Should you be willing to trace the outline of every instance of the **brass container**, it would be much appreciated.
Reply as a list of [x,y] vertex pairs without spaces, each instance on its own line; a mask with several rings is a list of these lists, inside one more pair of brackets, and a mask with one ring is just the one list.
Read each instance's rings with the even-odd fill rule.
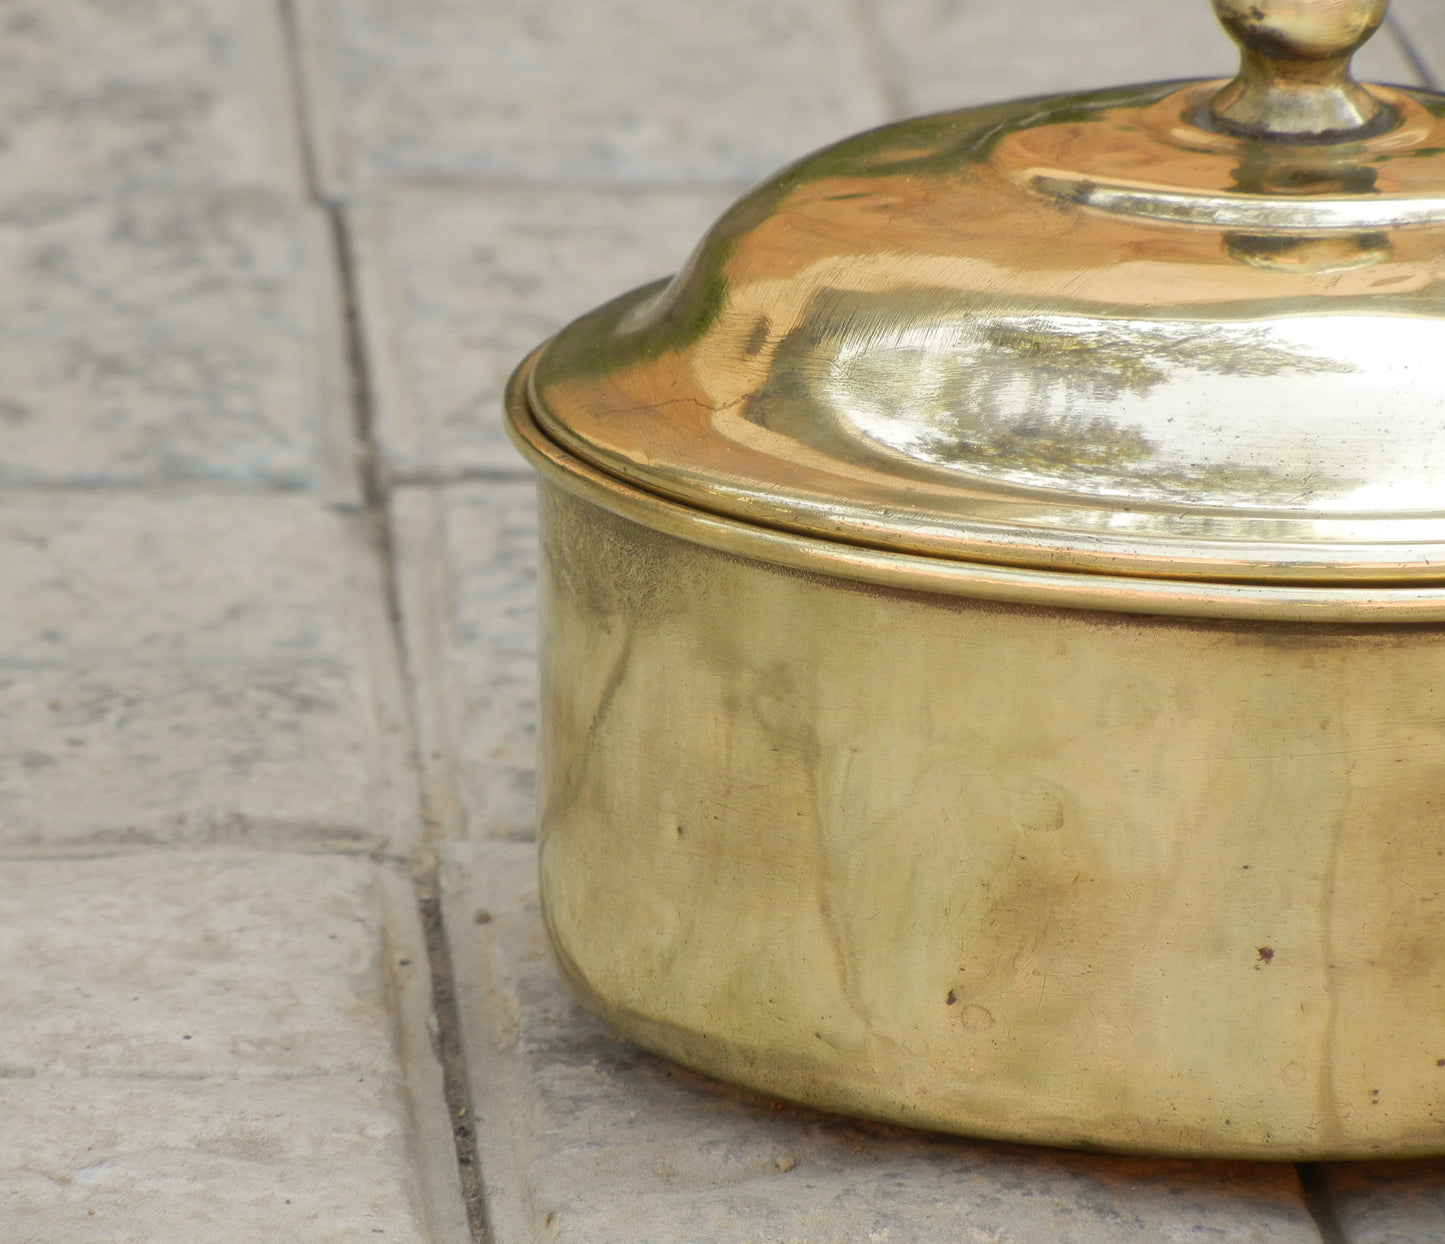
[[1129,1152],[1320,1159],[1445,1152],[1445,150],[1445,96],[1353,83],[1347,58],[1383,18],[1384,0],[1215,0],[1245,54],[1239,77],[1016,102],[893,124],[801,160],[739,201],[676,276],[585,315],[522,364],[508,398],[514,438],[542,475],[541,883],[546,918],[563,970],[590,1004],[638,1043],[720,1077],[826,1108],[961,1133]]

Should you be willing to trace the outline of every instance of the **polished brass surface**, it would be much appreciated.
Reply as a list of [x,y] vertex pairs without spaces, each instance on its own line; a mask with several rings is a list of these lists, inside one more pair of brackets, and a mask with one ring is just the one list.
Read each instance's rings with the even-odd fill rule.
[[1332,1158],[1445,1150],[1445,856],[1441,849],[1445,628],[1266,625],[1029,608],[859,584],[737,557],[615,517],[548,481],[542,489],[541,879],[546,921],[568,977],[598,1012],[642,1045],[709,1072],[795,1101],[932,1128],[1052,1144],[1199,1156]]
[[699,1068],[794,1100],[924,1127],[1053,1144],[1181,1155],[1320,1159],[1445,1153],[1445,786],[1445,96],[1348,82],[1347,54],[1384,6],[1335,0],[1218,4],[1246,47],[1241,77],[1022,101],[891,125],[803,159],[738,202],[676,275],[585,315],[523,362],[506,396],[512,437],[542,476],[539,834],[544,914],[565,973],[598,1011],[642,1044]]
[[1334,141],[1383,130],[1397,121],[1390,108],[1349,76],[1350,57],[1373,34],[1385,17],[1389,0],[1214,0],[1215,10],[1226,30],[1242,47],[1240,74],[1209,105],[1213,121],[1226,130],[1251,137],[1300,142]]
[[991,601],[1127,613],[1261,621],[1411,624],[1445,622],[1445,584],[1320,584],[1283,582],[1246,583],[1091,574],[977,563],[829,540],[791,531],[746,523],[662,498],[631,485],[571,455],[546,436],[528,405],[525,392],[536,353],[515,372],[506,395],[512,441],[545,479],[609,513],[710,548],[791,568],[879,586]]
[[1234,582],[1445,582],[1445,283],[1445,97],[1372,87],[1401,120],[1369,139],[1316,147],[1259,142],[1193,124],[1219,84],[1160,85],[977,109],[889,126],[798,162],[727,212],[674,281],[633,293],[576,322],[549,346],[536,366],[531,402],[548,435],[580,458],[651,492],[746,521],[850,542],[997,564]]

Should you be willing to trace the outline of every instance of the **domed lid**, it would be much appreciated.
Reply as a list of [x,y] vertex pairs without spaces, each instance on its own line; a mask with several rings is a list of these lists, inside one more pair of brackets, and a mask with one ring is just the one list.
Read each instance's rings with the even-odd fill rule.
[[570,325],[534,361],[526,402],[544,433],[576,458],[644,491],[739,520],[858,544],[984,563],[1198,580],[1387,583],[1442,578],[1445,544],[1445,96],[1352,82],[1347,61],[1383,18],[1387,0],[1214,0],[1219,15],[1244,52],[1234,81],[1170,83],[982,107],[885,126],[803,159],[748,194],[717,223],[675,279],[628,294]]

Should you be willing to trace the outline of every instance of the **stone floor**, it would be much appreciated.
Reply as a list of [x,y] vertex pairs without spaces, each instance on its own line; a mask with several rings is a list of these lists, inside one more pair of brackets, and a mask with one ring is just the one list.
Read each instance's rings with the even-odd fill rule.
[[[1202,0],[736,0],[723,7],[669,0],[4,0],[0,24],[0,632],[0,1240],[7,1244],[387,1241],[784,1244],[1193,1240],[1405,1244],[1445,1240],[1445,1162],[1305,1166],[1130,1160],[925,1136],[784,1107],[668,1066],[613,1037],[571,1003],[547,961],[531,877],[534,502],[528,473],[500,433],[499,390],[520,354],[582,309],[677,267],[703,228],[742,187],[803,151],[901,114],[1053,89],[1226,71],[1234,57]],[[1367,76],[1445,84],[1445,12],[1437,0],[1398,0],[1391,25],[1361,57]]]

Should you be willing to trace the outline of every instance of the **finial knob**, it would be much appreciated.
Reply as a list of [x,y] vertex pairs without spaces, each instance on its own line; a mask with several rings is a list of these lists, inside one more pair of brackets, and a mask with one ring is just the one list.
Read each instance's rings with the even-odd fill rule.
[[1365,137],[1388,128],[1393,122],[1392,110],[1349,76],[1350,57],[1382,24],[1389,0],[1213,0],[1216,15],[1243,52],[1238,76],[1214,97],[1210,107],[1214,123],[1221,129],[1243,135],[1284,142],[1321,143]]

